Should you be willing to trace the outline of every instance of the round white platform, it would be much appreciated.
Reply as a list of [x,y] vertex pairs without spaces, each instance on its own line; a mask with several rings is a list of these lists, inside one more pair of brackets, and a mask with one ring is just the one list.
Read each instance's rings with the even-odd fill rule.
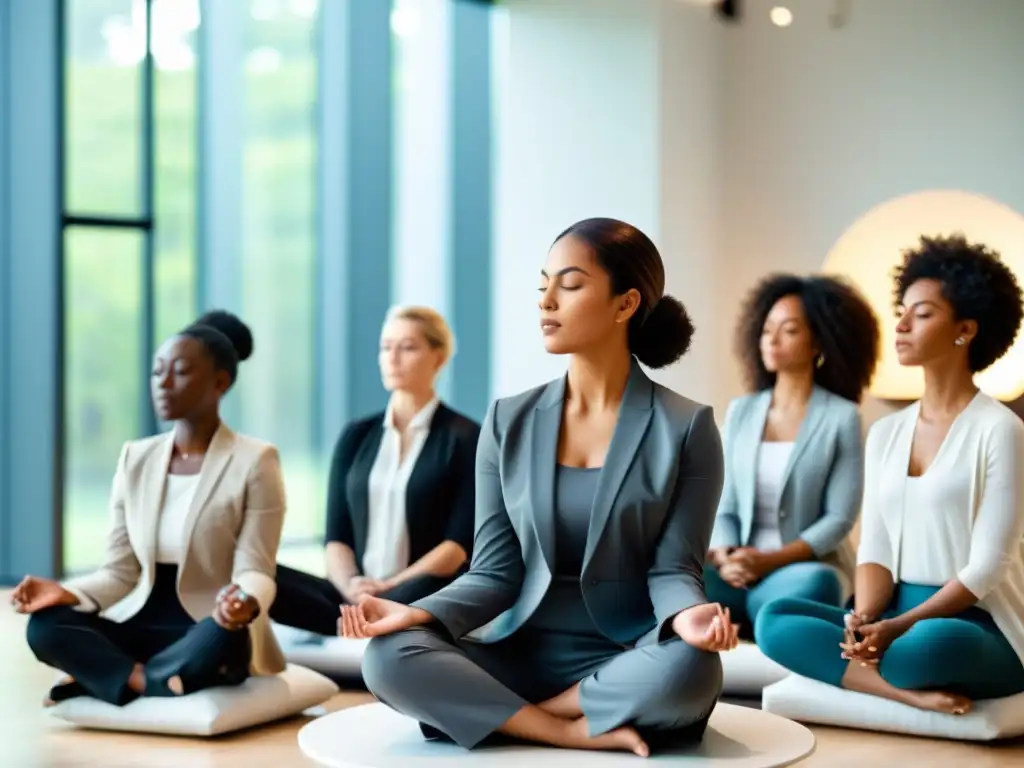
[[468,751],[450,742],[424,739],[417,722],[395,712],[383,704],[375,703],[342,710],[312,721],[299,731],[298,740],[301,751],[319,764],[333,768],[428,768],[480,765],[490,768],[514,768],[524,762],[532,768],[607,768],[671,760],[673,764],[693,768],[773,768],[790,765],[810,755],[816,746],[814,736],[807,728],[793,721],[752,708],[720,703],[715,709],[701,744],[677,751],[655,753],[647,762],[626,753],[563,750],[537,746],[504,746]]

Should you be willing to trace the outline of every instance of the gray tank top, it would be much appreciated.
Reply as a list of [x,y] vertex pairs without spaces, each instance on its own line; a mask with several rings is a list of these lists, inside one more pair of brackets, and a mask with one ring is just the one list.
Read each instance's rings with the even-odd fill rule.
[[599,633],[590,616],[583,599],[580,582],[580,576],[593,504],[601,468],[587,469],[558,465],[556,469],[555,508],[555,544],[556,574],[541,604],[527,623],[531,627],[553,632],[590,635]]

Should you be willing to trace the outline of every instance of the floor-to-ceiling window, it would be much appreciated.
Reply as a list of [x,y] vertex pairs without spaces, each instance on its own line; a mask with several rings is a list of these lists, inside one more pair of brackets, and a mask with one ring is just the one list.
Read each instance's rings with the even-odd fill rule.
[[[488,260],[486,198],[480,185],[487,182],[489,124],[469,124],[459,111],[470,101],[484,115],[490,94],[478,85],[467,91],[454,51],[466,49],[466,38],[486,38],[488,27],[462,11],[476,0],[364,0],[325,7],[325,0],[61,0],[58,22],[63,58],[60,92],[63,310],[63,566],[68,573],[95,567],[103,557],[112,476],[121,444],[168,428],[155,419],[148,397],[151,357],[159,343],[208,308],[236,311],[252,327],[256,349],[222,407],[231,427],[279,446],[289,500],[281,560],[317,568],[321,559],[327,461],[344,421],[385,402],[373,352],[386,300],[430,303],[467,328],[487,327],[486,318],[455,312],[462,295],[482,296],[490,289],[475,263]],[[470,414],[481,416],[487,380],[471,376],[461,392],[477,389]],[[459,353],[483,359],[478,343]],[[469,268],[454,270],[454,251]],[[459,181],[472,166],[472,187]],[[488,48],[475,46],[476,66]]]
[[61,20],[65,53],[63,72],[63,233],[65,418],[64,553],[65,569],[76,570],[94,565],[103,552],[102,542],[107,522],[106,501],[119,448],[126,439],[150,432],[151,418],[146,399],[154,306],[153,295],[153,61],[147,43],[151,29],[148,3],[141,0],[65,0]]
[[316,125],[318,1],[314,0],[245,0],[237,3],[238,13],[244,14],[242,129],[241,253],[241,312],[253,330],[257,351],[247,365],[238,392],[238,428],[278,444],[286,478],[289,509],[283,534],[286,548],[322,538],[325,487],[324,464],[314,438],[314,422],[317,417],[315,361],[316,225],[315,201],[317,148]]
[[[95,565],[102,556],[111,476],[121,443],[167,426],[155,423],[148,401],[148,360],[157,345],[209,306],[198,306],[197,229],[198,82],[204,71],[195,40],[202,24],[200,0],[65,0],[63,5],[64,69],[64,116],[65,435],[64,566],[72,572]],[[278,444],[282,454],[290,503],[284,534],[286,542],[314,540],[322,527],[323,466],[312,436],[315,417],[314,374],[315,206],[316,0],[240,0],[233,5],[245,52],[229,65],[237,67],[242,114],[231,116],[241,128],[240,228],[238,232],[239,300],[226,308],[241,315],[252,326],[257,349],[224,407],[232,427]]]

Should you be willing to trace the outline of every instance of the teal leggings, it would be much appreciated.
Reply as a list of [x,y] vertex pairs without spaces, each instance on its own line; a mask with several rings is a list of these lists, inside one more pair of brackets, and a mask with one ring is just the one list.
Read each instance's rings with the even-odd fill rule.
[[[919,621],[885,651],[879,666],[882,677],[895,687],[907,690],[940,690],[978,700],[1000,698],[1024,692],[1024,666],[989,614],[980,608],[972,607],[953,618],[938,618]],[[842,659],[839,645],[844,639],[844,609],[803,599],[782,598],[766,605],[757,617],[756,629],[759,647],[765,655],[796,674],[838,686],[850,662]],[[900,583],[883,618],[901,614],[925,601],[938,591],[938,587]]]
[[704,572],[706,594],[710,602],[717,602],[729,608],[733,621],[740,625],[741,636],[750,639],[753,635],[758,615],[767,603],[783,597],[795,597],[840,607],[842,599],[842,588],[835,570],[829,565],[818,562],[800,562],[778,569],[750,588],[736,588],[725,582],[714,567],[705,565]]

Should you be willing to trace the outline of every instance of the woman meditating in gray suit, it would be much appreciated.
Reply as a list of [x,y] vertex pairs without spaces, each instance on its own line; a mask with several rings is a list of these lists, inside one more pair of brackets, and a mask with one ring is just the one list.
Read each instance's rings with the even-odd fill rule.
[[722,672],[717,652],[736,647],[736,629],[727,611],[705,598],[701,573],[723,480],[723,456],[712,410],[650,381],[634,358],[655,369],[676,361],[687,349],[694,329],[681,303],[664,293],[664,267],[654,244],[636,228],[612,219],[589,219],[572,226],[556,239],[540,277],[540,323],[547,352],[571,355],[567,376],[491,405],[482,429],[476,468],[476,536],[470,570],[441,591],[407,606],[370,596],[342,609],[340,632],[348,637],[373,637],[364,658],[363,675],[370,690],[384,703],[420,721],[423,732],[472,748],[494,733],[562,747],[625,750],[646,757],[653,741],[699,740],[721,690]]
[[855,558],[847,538],[859,515],[863,486],[862,427],[857,405],[876,368],[879,352],[879,326],[871,307],[853,287],[830,277],[778,274],[765,278],[754,288],[741,311],[736,343],[752,393],[733,401],[726,412],[724,431],[726,477],[705,574],[709,598],[729,606],[744,636],[752,637],[756,617],[766,602],[782,596],[800,597],[839,607],[850,592]]

